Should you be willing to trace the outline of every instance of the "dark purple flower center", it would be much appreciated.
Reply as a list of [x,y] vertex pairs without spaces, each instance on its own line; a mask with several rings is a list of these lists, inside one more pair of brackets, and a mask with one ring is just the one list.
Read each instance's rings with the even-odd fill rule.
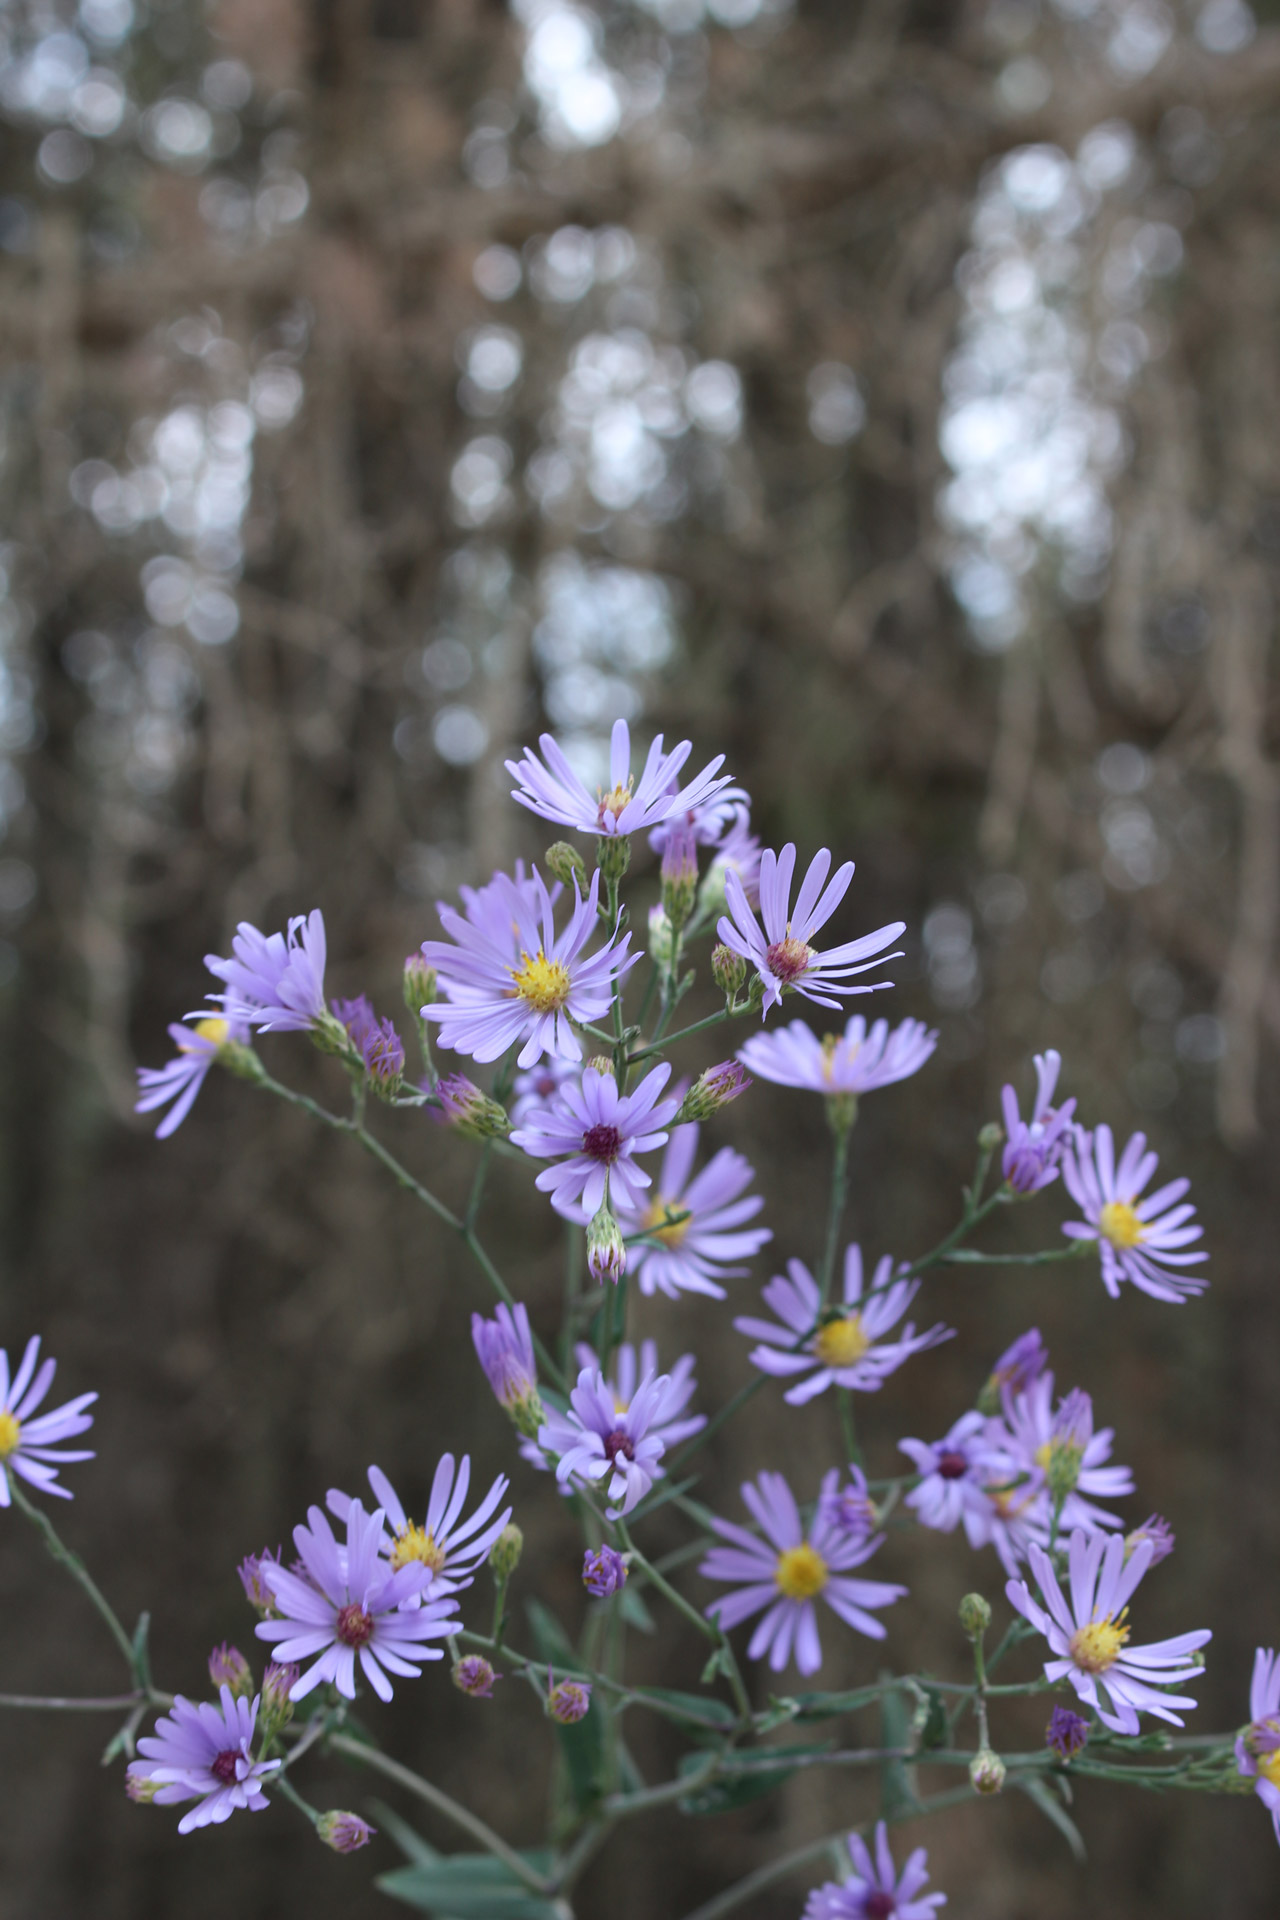
[[589,1157],[607,1165],[611,1164],[617,1159],[622,1143],[621,1134],[616,1127],[606,1124],[596,1124],[583,1133],[582,1151]]
[[937,1457],[936,1470],[944,1480],[955,1480],[964,1476],[968,1469],[968,1462],[965,1456],[957,1451],[945,1451]]
[[216,1779],[224,1785],[234,1784],[236,1777],[237,1762],[240,1757],[238,1750],[228,1749],[219,1752],[210,1763],[210,1770]]
[[354,1649],[359,1649],[365,1646],[372,1636],[374,1629],[374,1618],[356,1603],[350,1603],[339,1611],[336,1624],[337,1637],[344,1644]]
[[894,1895],[881,1889],[872,1889],[864,1898],[862,1910],[866,1920],[891,1920],[897,1913],[897,1903]]
[[616,1464],[619,1453],[628,1461],[634,1460],[634,1445],[629,1435],[620,1430],[613,1430],[604,1438],[604,1447],[610,1462]]

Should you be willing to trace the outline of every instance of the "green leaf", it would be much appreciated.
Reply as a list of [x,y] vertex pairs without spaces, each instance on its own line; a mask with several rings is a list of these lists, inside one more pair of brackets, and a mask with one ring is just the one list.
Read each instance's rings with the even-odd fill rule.
[[619,1604],[622,1618],[629,1625],[648,1634],[656,1632],[656,1624],[645,1603],[642,1594],[628,1583],[623,1587],[619,1596]]
[[1052,1824],[1062,1833],[1075,1859],[1082,1864],[1087,1857],[1085,1843],[1074,1821],[1054,1794],[1046,1780],[1035,1774],[1020,1773],[1013,1776],[1012,1781],[1039,1809]]
[[[828,1751],[828,1745],[804,1744],[760,1750],[760,1764],[743,1771],[717,1777],[694,1789],[678,1802],[680,1811],[688,1815],[715,1815],[749,1803],[774,1791],[797,1771],[797,1757]],[[679,1772],[685,1775],[696,1774],[706,1766],[706,1754],[686,1754],[680,1758]]]
[[[598,1691],[593,1694],[589,1710],[582,1720],[568,1727],[553,1722],[574,1808],[580,1813],[596,1805],[604,1792],[604,1738],[606,1711]],[[525,1604],[538,1652],[549,1664],[581,1673],[582,1669],[578,1655],[555,1616],[534,1597]]]
[[669,1710],[671,1716],[709,1728],[726,1728],[734,1724],[736,1717],[733,1711],[725,1702],[713,1697],[654,1687],[640,1687],[632,1690],[638,1699],[652,1704],[657,1711]]
[[[412,1864],[379,1876],[374,1884],[392,1896],[437,1916],[437,1920],[558,1920],[557,1909],[551,1902],[525,1888],[501,1861],[486,1853],[443,1855],[384,1803],[375,1801],[372,1808],[379,1819],[381,1830],[394,1840]],[[549,1849],[527,1850],[520,1855],[534,1871],[544,1876],[551,1871],[554,1857]]]
[[883,1687],[875,1686],[842,1693],[803,1693],[793,1696],[798,1718],[805,1720],[817,1720],[830,1718],[855,1711],[881,1699],[885,1693]]
[[[915,1811],[918,1805],[912,1769],[903,1759],[891,1759],[881,1762],[880,1769],[881,1812],[884,1819],[902,1818]],[[888,1748],[904,1748],[910,1745],[911,1710],[907,1697],[900,1688],[890,1688],[881,1695],[881,1746]]]

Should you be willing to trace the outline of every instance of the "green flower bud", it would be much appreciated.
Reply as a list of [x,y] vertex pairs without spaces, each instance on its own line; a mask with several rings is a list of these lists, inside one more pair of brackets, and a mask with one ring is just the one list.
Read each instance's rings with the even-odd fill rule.
[[597,865],[605,882],[617,882],[627,873],[631,856],[631,843],[627,835],[600,836],[597,840]]
[[983,1596],[977,1593],[969,1593],[962,1598],[958,1610],[961,1627],[968,1638],[973,1641],[979,1640],[989,1628],[992,1620],[992,1609]]
[[587,867],[582,855],[570,842],[558,841],[547,848],[544,855],[544,864],[549,872],[566,887],[574,887],[581,896],[585,897],[589,890]]
[[1002,1789],[1006,1775],[1006,1767],[1001,1758],[988,1748],[982,1748],[973,1758],[969,1767],[970,1782],[977,1792],[984,1795],[998,1794]]
[[497,1581],[508,1581],[519,1564],[523,1546],[523,1532],[515,1523],[507,1523],[489,1553],[489,1565]]

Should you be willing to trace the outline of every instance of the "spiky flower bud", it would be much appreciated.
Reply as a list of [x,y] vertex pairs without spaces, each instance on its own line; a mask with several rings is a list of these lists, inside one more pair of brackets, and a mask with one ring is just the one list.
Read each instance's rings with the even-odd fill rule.
[[607,1544],[596,1551],[585,1550],[582,1573],[583,1584],[589,1593],[597,1598],[606,1598],[621,1590],[627,1580],[627,1566],[623,1555]]
[[1126,1562],[1143,1541],[1151,1541],[1153,1548],[1150,1566],[1154,1566],[1173,1553],[1176,1543],[1176,1537],[1170,1523],[1161,1516],[1153,1513],[1146,1521],[1125,1536],[1125,1556]]
[[647,946],[650,957],[658,968],[664,972],[672,968],[677,946],[678,934],[671,922],[663,905],[657,904],[649,910]]
[[1046,1746],[1066,1762],[1084,1748],[1088,1741],[1089,1733],[1088,1723],[1073,1711],[1061,1706],[1055,1706],[1046,1730],[1045,1740]]
[[552,1675],[548,1673],[549,1688],[544,1707],[548,1716],[561,1725],[572,1725],[583,1719],[589,1710],[591,1695],[591,1686],[589,1682],[566,1679],[551,1685]]
[[617,882],[627,873],[631,856],[631,842],[626,835],[602,836],[597,839],[597,865],[605,882]]
[[971,1641],[978,1641],[990,1627],[992,1616],[990,1604],[979,1593],[968,1593],[961,1599],[958,1611],[961,1628]]
[[691,917],[698,890],[697,845],[691,824],[686,819],[667,823],[661,868],[661,900],[668,919],[675,930],[682,928]]
[[300,1667],[294,1663],[280,1663],[272,1661],[268,1664],[264,1674],[259,1715],[259,1726],[264,1741],[270,1739],[292,1721],[294,1704],[290,1696],[293,1687],[300,1677]]
[[519,1564],[523,1547],[523,1532],[516,1523],[508,1523],[499,1535],[489,1553],[488,1562],[496,1580],[508,1581]]
[[607,1281],[617,1285],[627,1270],[627,1251],[619,1225],[609,1209],[606,1198],[590,1221],[587,1230],[588,1271],[593,1279],[602,1284]]
[[208,1662],[209,1675],[215,1690],[225,1684],[235,1697],[250,1698],[255,1690],[254,1678],[247,1659],[240,1650],[230,1643],[222,1643],[211,1651]]
[[981,1129],[978,1136],[978,1144],[981,1151],[985,1153],[991,1153],[1002,1143],[1005,1137],[1004,1130],[999,1122],[992,1121],[985,1124]]
[[988,1748],[983,1748],[973,1757],[968,1770],[971,1784],[978,1793],[985,1795],[996,1795],[1002,1790],[1006,1776],[1005,1764],[999,1756]]
[[238,1571],[246,1597],[262,1619],[279,1617],[272,1592],[264,1577],[264,1565],[280,1565],[280,1549],[274,1556],[265,1548],[261,1555],[248,1555],[240,1565]]
[[506,1108],[485,1094],[464,1074],[457,1073],[440,1078],[434,1091],[440,1103],[442,1122],[464,1137],[479,1140],[504,1137],[511,1130]]
[[753,1081],[739,1062],[728,1060],[707,1069],[690,1088],[672,1124],[705,1121],[748,1089]]
[[320,1816],[316,1824],[317,1835],[324,1844],[341,1854],[353,1853],[366,1846],[377,1830],[359,1816],[349,1811],[330,1810]]
[[728,1001],[732,1001],[741,989],[747,977],[747,964],[744,958],[724,943],[718,943],[713,949],[711,956],[711,969],[713,980]]
[[468,1697],[480,1699],[493,1698],[493,1685],[504,1677],[496,1672],[487,1659],[478,1655],[465,1655],[455,1663],[451,1672],[452,1683]]
[[415,952],[407,957],[404,963],[402,987],[404,1002],[407,1009],[415,1018],[420,1017],[422,1007],[433,1003],[437,996],[437,975],[435,970],[427,964],[421,952]]
[[584,899],[589,890],[587,867],[582,854],[570,842],[558,841],[547,848],[544,857],[544,864],[549,873],[567,887],[574,887]]

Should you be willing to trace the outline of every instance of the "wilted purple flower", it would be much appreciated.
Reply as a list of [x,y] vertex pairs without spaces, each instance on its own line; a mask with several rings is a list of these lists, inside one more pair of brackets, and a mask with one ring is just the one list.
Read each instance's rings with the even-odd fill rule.
[[874,1532],[878,1522],[876,1509],[869,1495],[866,1477],[861,1467],[851,1464],[845,1468],[846,1479],[843,1484],[830,1485],[830,1475],[824,1483],[820,1499],[823,1520],[828,1527],[848,1537],[863,1541]]
[[749,1161],[731,1148],[721,1148],[698,1174],[692,1174],[700,1131],[695,1123],[673,1126],[658,1178],[657,1190],[646,1207],[631,1214],[620,1208],[624,1229],[631,1233],[642,1231],[659,1244],[634,1245],[630,1250],[631,1269],[646,1296],[659,1291],[673,1299],[685,1290],[721,1299],[727,1295],[719,1280],[746,1273],[746,1267],[734,1263],[753,1256],[772,1236],[770,1228],[741,1229],[760,1212],[764,1202],[758,1194],[742,1197],[755,1176]]
[[221,1707],[176,1696],[171,1714],[158,1719],[154,1733],[138,1740],[138,1750],[145,1758],[129,1764],[126,1777],[157,1804],[173,1804],[194,1798],[200,1802],[179,1821],[179,1834],[226,1821],[236,1809],[263,1810],[268,1803],[260,1782],[280,1767],[280,1760],[254,1763],[251,1756],[259,1701],[236,1698],[225,1684],[220,1691]]
[[527,1309],[518,1301],[512,1308],[501,1302],[490,1321],[474,1312],[471,1321],[473,1344],[494,1395],[524,1433],[535,1433],[541,1420],[541,1404],[538,1393],[536,1364]]
[[730,1546],[712,1548],[698,1570],[705,1578],[734,1582],[741,1590],[712,1602],[705,1612],[726,1630],[766,1608],[749,1644],[747,1657],[758,1660],[768,1653],[772,1670],[781,1671],[793,1653],[802,1674],[817,1672],[822,1656],[813,1601],[818,1596],[855,1630],[879,1640],[887,1630],[867,1609],[884,1607],[905,1595],[906,1587],[850,1578],[849,1571],[867,1561],[883,1541],[883,1536],[861,1537],[832,1522],[831,1509],[841,1475],[834,1468],[826,1476],[807,1540],[794,1497],[783,1475],[765,1472],[741,1487],[742,1497],[766,1539],[717,1517],[709,1524]]
[[[470,1518],[462,1518],[470,1481],[470,1455],[464,1455],[455,1470],[454,1456],[448,1452],[440,1459],[434,1476],[425,1519],[421,1525],[410,1519],[395,1489],[379,1467],[370,1466],[367,1478],[379,1508],[384,1512],[388,1529],[377,1549],[388,1561],[393,1574],[410,1565],[422,1565],[431,1576],[421,1597],[435,1599],[471,1586],[476,1571],[511,1518],[511,1505],[495,1512],[509,1487],[508,1476],[499,1473]],[[326,1504],[335,1517],[347,1524],[354,1502],[345,1493],[331,1488]],[[415,1595],[404,1604],[412,1607],[420,1602]]]
[[636,1164],[633,1155],[653,1150],[667,1142],[666,1128],[677,1110],[677,1100],[659,1098],[672,1070],[666,1063],[653,1068],[630,1094],[620,1095],[612,1072],[587,1072],[578,1084],[564,1087],[552,1102],[510,1137],[530,1156],[557,1161],[537,1176],[536,1187],[549,1194],[556,1209],[572,1218],[575,1201],[589,1217],[597,1212],[608,1190],[613,1207],[635,1213],[642,1207],[641,1192],[651,1184],[651,1177]]
[[875,1827],[875,1858],[858,1835],[850,1834],[847,1841],[854,1872],[843,1884],[830,1882],[810,1894],[801,1920],[931,1920],[948,1896],[942,1893],[923,1894],[928,1881],[926,1848],[912,1851],[899,1877],[889,1845],[884,1820]]
[[1088,1723],[1073,1711],[1061,1706],[1055,1706],[1046,1730],[1045,1745],[1066,1761],[1082,1750],[1087,1743],[1089,1735]]
[[388,1702],[394,1693],[383,1667],[399,1676],[419,1677],[420,1662],[442,1658],[441,1651],[420,1643],[455,1632],[456,1601],[450,1597],[423,1600],[415,1609],[404,1604],[424,1591],[433,1577],[425,1564],[416,1560],[391,1573],[379,1556],[386,1514],[381,1509],[368,1516],[357,1500],[348,1509],[346,1549],[339,1548],[324,1513],[316,1507],[309,1508],[309,1527],[295,1527],[294,1537],[307,1579],[272,1563],[264,1563],[263,1574],[283,1618],[259,1622],[257,1637],[277,1643],[277,1655],[287,1660],[315,1660],[291,1690],[291,1698],[299,1701],[324,1681],[333,1684],[347,1699],[355,1698],[355,1662],[357,1653],[366,1678],[381,1699]]
[[506,1109],[498,1102],[486,1095],[465,1074],[458,1073],[440,1077],[433,1091],[440,1104],[440,1120],[464,1137],[479,1140],[504,1137],[510,1129]]
[[831,863],[830,851],[823,849],[813,859],[792,910],[790,896],[797,849],[789,843],[779,856],[766,849],[761,860],[759,884],[763,933],[747,900],[741,880],[732,870],[726,874],[726,902],[729,914],[718,922],[719,939],[754,966],[764,987],[763,1012],[779,1002],[785,989],[793,989],[816,1003],[839,1009],[840,1001],[829,996],[875,990],[850,984],[850,977],[889,957],[882,952],[904,931],[905,923],[893,923],[859,939],[822,952],[810,945],[810,937],[829,920],[844,897],[854,873],[853,862],[845,862],[826,885]]
[[205,964],[225,985],[226,991],[217,997],[229,1019],[244,1021],[263,1030],[304,1030],[331,1018],[324,994],[326,938],[323,916],[319,910],[289,920],[286,934],[264,935],[249,923],[241,922],[232,943],[231,959],[207,954]]
[[584,1552],[582,1578],[585,1588],[593,1597],[604,1599],[621,1590],[627,1580],[627,1567],[622,1554],[606,1543],[595,1551],[588,1549]]
[[139,1092],[134,1111],[145,1114],[172,1102],[170,1110],[156,1128],[156,1139],[168,1138],[187,1116],[210,1069],[225,1046],[246,1044],[249,1029],[243,1021],[217,1016],[188,1016],[195,1024],[172,1023],[167,1030],[177,1049],[177,1056],[160,1069],[137,1068]]
[[1132,1736],[1139,1732],[1138,1712],[1145,1711],[1180,1727],[1184,1723],[1175,1708],[1194,1708],[1196,1701],[1166,1690],[1205,1671],[1189,1658],[1212,1638],[1210,1630],[1198,1630],[1143,1647],[1131,1647],[1126,1605],[1153,1560],[1153,1544],[1144,1541],[1127,1560],[1122,1537],[1107,1538],[1078,1529],[1071,1534],[1068,1551],[1069,1599],[1063,1596],[1052,1560],[1037,1544],[1029,1549],[1031,1571],[1047,1604],[1037,1604],[1022,1580],[1010,1580],[1005,1589],[1011,1604],[1045,1636],[1055,1657],[1044,1665],[1045,1676],[1052,1682],[1067,1678],[1080,1698],[1115,1732]]
[[453,1684],[462,1692],[472,1698],[486,1699],[493,1698],[493,1685],[504,1677],[496,1672],[488,1660],[478,1655],[465,1655],[454,1664],[451,1673]]
[[752,1036],[739,1050],[739,1057],[758,1077],[776,1084],[812,1091],[827,1096],[858,1096],[912,1076],[929,1060],[937,1044],[938,1033],[917,1020],[907,1019],[891,1030],[887,1020],[876,1020],[869,1029],[863,1015],[851,1016],[842,1036],[827,1035],[820,1039],[802,1020],[791,1021],[787,1026]]
[[1177,1303],[1206,1289],[1206,1278],[1168,1271],[1202,1262],[1207,1256],[1203,1251],[1177,1251],[1201,1237],[1201,1226],[1189,1224],[1196,1210],[1192,1204],[1177,1204],[1190,1186],[1185,1178],[1174,1180],[1142,1200],[1140,1195],[1157,1168],[1157,1155],[1146,1151],[1146,1135],[1134,1134],[1116,1165],[1111,1128],[1101,1123],[1092,1134],[1077,1127],[1062,1164],[1064,1184],[1086,1217],[1082,1222],[1066,1222],[1061,1229],[1068,1237],[1098,1242],[1104,1285],[1112,1298],[1118,1297],[1121,1283],[1127,1280],[1154,1298]]
[[254,1685],[251,1669],[243,1653],[232,1644],[224,1642],[211,1651],[208,1663],[210,1679],[215,1687],[227,1686],[236,1697],[253,1695]]
[[561,1725],[572,1725],[583,1719],[589,1710],[592,1689],[589,1681],[580,1681],[566,1678],[555,1684],[552,1670],[548,1670],[548,1691],[544,1707],[548,1716]]
[[38,1336],[29,1340],[16,1374],[10,1379],[7,1350],[0,1349],[0,1507],[8,1507],[12,1501],[7,1471],[18,1474],[39,1492],[72,1499],[70,1491],[57,1483],[58,1472],[67,1465],[94,1458],[92,1450],[66,1450],[56,1444],[83,1433],[93,1425],[93,1417],[84,1410],[99,1398],[96,1392],[86,1393],[45,1414],[35,1415],[55,1378],[56,1362],[48,1358],[37,1368],[41,1340]]
[[1176,1544],[1176,1537],[1170,1523],[1159,1514],[1153,1513],[1138,1527],[1130,1531],[1125,1537],[1126,1553],[1131,1554],[1144,1541],[1149,1541],[1153,1549],[1150,1565],[1154,1566],[1174,1552]]
[[384,1087],[392,1086],[402,1078],[405,1062],[404,1046],[392,1021],[383,1017],[366,1037],[360,1048],[366,1069],[371,1080]]
[[646,1373],[622,1407],[598,1366],[584,1365],[565,1413],[549,1412],[536,1437],[541,1452],[557,1455],[556,1476],[562,1484],[574,1478],[591,1483],[605,1481],[608,1498],[621,1504],[609,1510],[609,1518],[631,1511],[665,1469],[660,1464],[665,1448],[663,1433],[689,1396],[671,1376]]
[[377,1830],[359,1816],[350,1811],[330,1810],[321,1815],[316,1824],[316,1832],[322,1842],[340,1854],[350,1854],[366,1846]]
[[332,1002],[332,1010],[336,1018],[345,1028],[355,1049],[362,1052],[367,1040],[377,1029],[377,1016],[372,1004],[363,993],[349,999],[335,998]]
[[906,1311],[920,1287],[918,1278],[891,1279],[894,1264],[887,1254],[878,1262],[866,1303],[862,1304],[863,1272],[860,1248],[851,1243],[845,1255],[842,1305],[823,1309],[818,1284],[799,1259],[788,1261],[787,1276],[774,1276],[761,1295],[779,1319],[775,1323],[744,1316],[733,1321],[737,1330],[763,1343],[752,1350],[750,1360],[763,1371],[779,1377],[801,1373],[809,1376],[784,1394],[789,1404],[801,1405],[832,1384],[852,1390],[875,1391],[907,1358],[953,1336],[953,1331],[939,1324],[919,1336],[910,1322],[892,1342],[883,1338]]
[[1011,1459],[1018,1475],[1043,1478],[1046,1505],[1061,1497],[1060,1527],[1064,1533],[1080,1528],[1090,1531],[1120,1527],[1122,1521],[1095,1501],[1117,1499],[1134,1492],[1131,1469],[1123,1466],[1108,1466],[1115,1432],[1110,1427],[1093,1432],[1090,1396],[1076,1389],[1053,1408],[1054,1374],[1045,1371],[1021,1394],[1005,1393],[1002,1400],[1003,1418],[990,1422],[987,1439]]
[[512,797],[544,819],[601,837],[625,836],[643,831],[710,800],[730,785],[730,776],[715,777],[725,757],[720,754],[683,788],[676,787],[676,779],[692,750],[691,742],[684,741],[669,753],[663,753],[663,735],[655,736],[638,783],[631,772],[631,748],[628,724],[619,718],[612,728],[608,790],[599,790],[593,799],[551,734],[541,734],[539,742],[546,766],[526,747],[523,759],[504,763],[518,785]]
[[1254,1779],[1256,1793],[1271,1814],[1276,1838],[1280,1843],[1280,1661],[1273,1650],[1260,1648],[1256,1652],[1251,1684],[1250,1703],[1251,1724],[1236,1739],[1235,1750],[1239,1775]]
[[1012,1482],[1019,1470],[1007,1452],[989,1439],[988,1422],[981,1413],[971,1411],[961,1416],[939,1442],[929,1443],[909,1438],[899,1442],[900,1449],[912,1459],[922,1479],[904,1501],[925,1527],[948,1532],[963,1523],[970,1546],[979,1547],[992,1538],[992,1502],[987,1488],[993,1478]]
[[1054,1049],[1033,1057],[1037,1075],[1037,1093],[1030,1121],[1022,1121],[1015,1089],[1006,1083],[1002,1095],[1006,1140],[1002,1160],[1003,1175],[1015,1192],[1025,1195],[1040,1190],[1057,1178],[1059,1163],[1067,1145],[1076,1104],[1074,1098],[1057,1108],[1050,1105],[1061,1067],[1061,1057]]
[[568,924],[557,936],[552,898],[537,872],[525,883],[497,873],[490,886],[468,899],[466,919],[441,902],[437,910],[451,942],[424,941],[422,955],[436,969],[447,1000],[423,1008],[423,1018],[438,1023],[440,1044],[486,1063],[497,1059],[518,1041],[522,1043],[518,1064],[528,1069],[546,1053],[577,1062],[583,1055],[572,1022],[596,1022],[611,1006],[616,981],[639,957],[628,955],[630,936],[612,934],[593,956],[582,955],[598,924],[599,873],[594,875],[585,899],[576,893]]
[[263,1618],[276,1616],[277,1612],[271,1590],[265,1578],[264,1568],[279,1565],[282,1557],[280,1548],[274,1556],[265,1547],[260,1555],[248,1555],[240,1564],[237,1570],[247,1599]]

